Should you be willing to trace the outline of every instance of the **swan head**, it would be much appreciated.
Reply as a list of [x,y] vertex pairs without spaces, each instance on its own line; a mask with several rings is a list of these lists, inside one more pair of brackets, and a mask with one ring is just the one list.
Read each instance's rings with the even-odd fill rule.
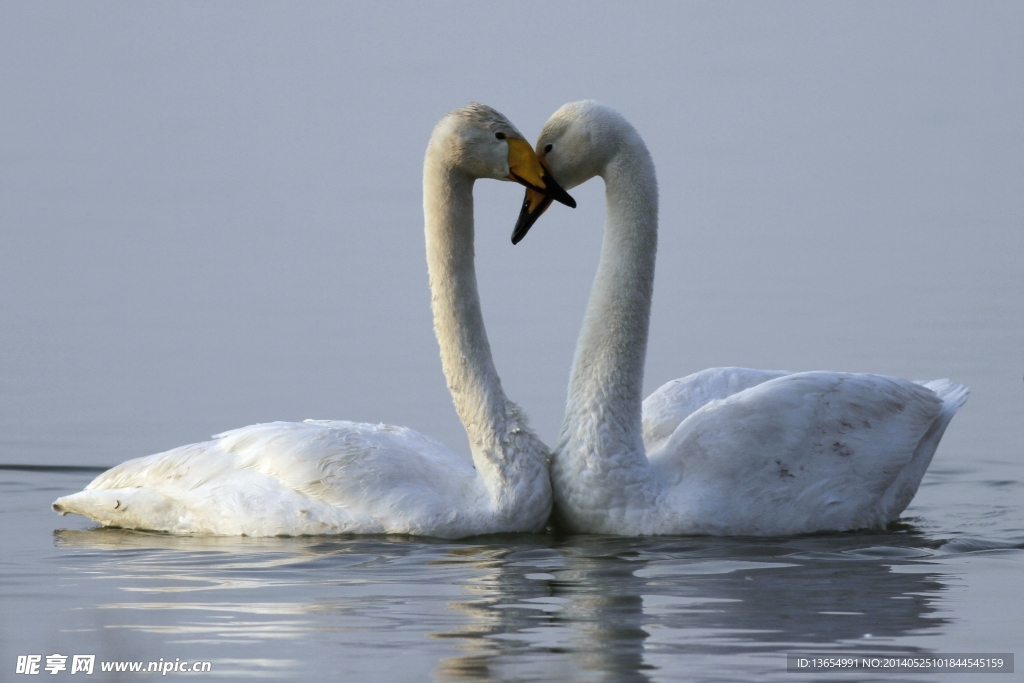
[[436,126],[428,147],[428,160],[440,159],[450,168],[455,169],[474,179],[485,178],[514,181],[541,195],[574,208],[576,203],[550,176],[525,138],[506,117],[490,107],[477,103],[472,103],[446,115]]
[[[564,188],[571,189],[597,176],[603,176],[608,166],[622,150],[624,142],[638,134],[629,122],[615,110],[592,99],[564,104],[546,122],[536,144],[536,151],[542,165],[553,179]],[[523,206],[512,237],[513,244],[518,243],[537,220],[551,204],[550,198],[528,187]]]

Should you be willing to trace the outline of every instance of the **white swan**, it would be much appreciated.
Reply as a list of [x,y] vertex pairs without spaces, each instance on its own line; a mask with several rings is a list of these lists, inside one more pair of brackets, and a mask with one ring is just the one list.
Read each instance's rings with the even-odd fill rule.
[[[600,259],[575,356],[564,420],[551,466],[556,521],[567,530],[628,535],[661,534],[780,535],[818,531],[881,528],[898,517],[913,497],[949,421],[968,396],[967,388],[942,380],[922,384],[875,375],[822,372],[787,373],[734,368],[711,369],[666,384],[640,404],[657,242],[657,186],[653,162],[639,134],[619,113],[592,101],[566,104],[550,118],[538,139],[537,151],[555,179],[568,190],[598,175],[606,182],[607,218]],[[521,239],[551,201],[529,191],[512,241]]]
[[480,309],[474,266],[473,182],[478,178],[512,179],[574,205],[570,197],[547,178],[532,148],[506,118],[488,107],[472,104],[449,114],[436,126],[427,149],[424,167],[424,209],[428,267],[435,327],[448,386],[469,438],[475,467],[437,441],[406,428],[335,421],[277,422],[246,427],[216,435],[212,440],[125,462],[99,476],[82,492],[57,499],[54,510],[82,514],[106,526],[186,533],[256,536],[355,533],[402,533],[452,538],[500,532],[535,531],[547,524],[551,503],[547,449],[527,425],[524,414],[504,395],[492,358]]

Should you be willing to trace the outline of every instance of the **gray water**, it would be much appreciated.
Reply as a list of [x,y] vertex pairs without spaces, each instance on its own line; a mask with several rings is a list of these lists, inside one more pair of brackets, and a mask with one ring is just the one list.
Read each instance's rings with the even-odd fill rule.
[[[567,4],[396,6],[38,3],[0,5],[0,464],[34,467],[0,470],[0,679],[12,678],[17,654],[95,654],[98,660],[209,660],[215,677],[311,680],[821,680],[785,671],[785,652],[1021,652],[1024,554],[1024,154],[1024,7],[1018,3]],[[646,389],[706,367],[726,365],[875,372],[917,379],[948,377],[972,388],[901,523],[888,532],[768,539],[563,537],[545,534],[446,541],[405,538],[211,539],[103,530],[48,510],[52,499],[85,486],[100,468],[263,420],[333,418],[408,425],[469,454],[440,370],[431,328],[422,235],[420,165],[430,129],[445,112],[474,99],[499,108],[532,140],[559,104],[588,96],[618,108],[636,125],[654,154],[663,199],[658,270]],[[488,332],[505,388],[550,444],[558,430],[572,350],[599,250],[604,194],[597,181],[573,191],[580,208],[554,207],[519,246],[508,243],[522,196],[517,185],[481,181],[476,188],[478,272]],[[970,676],[904,674],[876,680],[968,680]]]

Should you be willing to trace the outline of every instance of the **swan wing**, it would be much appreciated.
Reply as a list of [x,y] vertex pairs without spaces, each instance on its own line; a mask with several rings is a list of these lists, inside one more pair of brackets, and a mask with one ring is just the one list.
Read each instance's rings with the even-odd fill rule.
[[793,373],[733,367],[707,369],[666,383],[650,395],[642,404],[643,440],[648,453],[659,450],[687,417],[711,401],[720,400],[763,383]]
[[948,421],[966,398],[966,388],[948,383],[931,383],[943,393],[910,381],[874,375],[821,372],[787,374],[705,403],[682,421],[662,448],[649,456],[668,488],[667,506],[682,518],[675,523],[701,533],[777,535],[815,531],[881,527],[898,516],[914,495]]
[[406,428],[339,421],[308,421],[301,423],[277,422],[250,426],[216,435],[212,440],[130,460],[100,475],[82,492],[59,499],[53,506],[57,511],[80,513],[108,526],[190,533],[263,536],[338,533],[407,533],[446,536],[468,535],[487,513],[487,491],[472,465],[437,441]]

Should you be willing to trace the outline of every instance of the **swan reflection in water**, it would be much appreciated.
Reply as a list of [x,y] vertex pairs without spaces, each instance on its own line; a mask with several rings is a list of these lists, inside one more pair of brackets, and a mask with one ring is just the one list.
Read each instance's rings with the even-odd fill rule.
[[[442,662],[441,677],[456,678],[463,670],[469,678],[525,668],[557,677],[617,681],[648,681],[648,672],[664,667],[671,673],[685,660],[690,670],[694,657],[766,653],[768,667],[784,674],[783,652],[801,650],[914,651],[896,639],[944,626],[946,620],[936,615],[934,596],[944,589],[939,571],[925,562],[935,551],[927,541],[906,535],[853,534],[771,540],[762,539],[569,537],[552,543],[548,556],[532,570],[513,560],[490,568],[489,593],[472,602],[455,604],[474,621],[445,635],[477,638],[472,654]],[[530,584],[543,583],[548,590],[525,603],[518,597],[524,576],[540,577],[531,570],[551,577]],[[536,604],[547,604],[552,608],[537,612]],[[517,598],[523,610],[512,609]]]
[[914,651],[900,639],[943,627],[947,620],[936,614],[935,597],[944,589],[941,566],[933,564],[941,544],[916,533],[852,534],[775,539],[563,537],[531,535],[485,537],[465,543],[390,538],[203,538],[97,529],[56,532],[56,545],[71,550],[75,569],[117,582],[121,599],[90,606],[95,610],[131,610],[132,617],[104,625],[175,642],[198,642],[231,650],[229,643],[256,645],[264,655],[264,672],[296,666],[321,669],[343,661],[349,673],[428,665],[439,680],[589,680],[648,681],[651,671],[677,672],[683,661],[691,672],[702,658],[717,658],[713,667],[724,674],[722,661],[783,674],[785,651]]

